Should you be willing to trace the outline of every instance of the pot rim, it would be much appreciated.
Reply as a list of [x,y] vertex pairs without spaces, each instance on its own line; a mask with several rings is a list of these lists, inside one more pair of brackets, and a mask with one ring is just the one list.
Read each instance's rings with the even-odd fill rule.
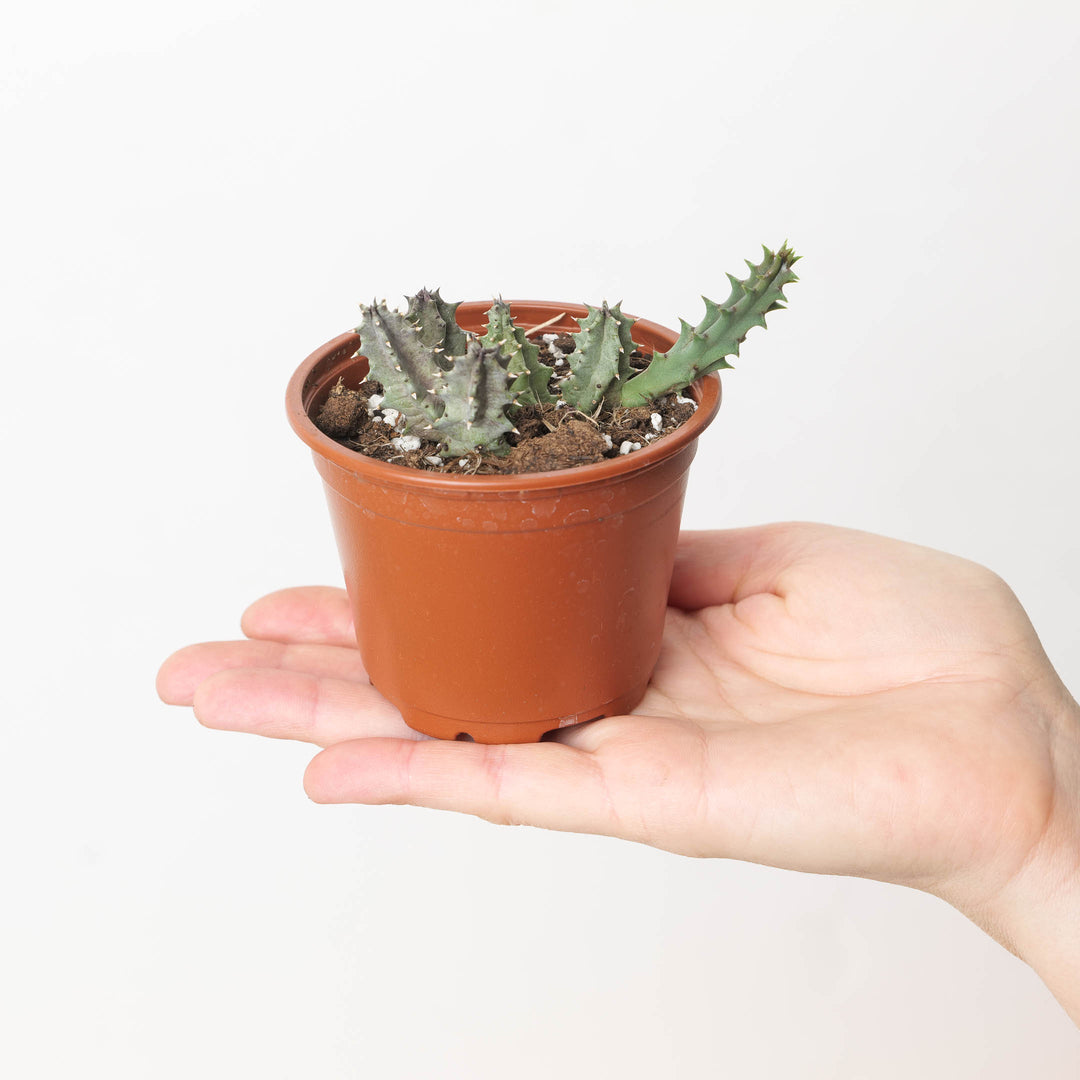
[[[717,373],[698,378],[689,389],[698,406],[693,416],[668,435],[630,453],[591,464],[550,471],[476,476],[428,472],[374,459],[341,445],[318,429],[305,407],[315,388],[308,385],[314,367],[338,352],[344,361],[357,355],[361,338],[353,331],[347,331],[316,349],[298,367],[289,381],[286,393],[287,418],[296,434],[317,454],[341,468],[382,486],[402,486],[431,491],[498,492],[567,487],[603,482],[656,465],[692,443],[714,419],[721,405],[722,389]],[[585,305],[552,301],[509,300],[510,307],[525,306],[554,314],[564,313],[579,318],[588,314]],[[675,341],[678,335],[672,330],[657,323],[630,316],[646,334]],[[459,309],[487,311],[492,301],[466,301]],[[524,322],[518,324],[527,330],[532,327]]]

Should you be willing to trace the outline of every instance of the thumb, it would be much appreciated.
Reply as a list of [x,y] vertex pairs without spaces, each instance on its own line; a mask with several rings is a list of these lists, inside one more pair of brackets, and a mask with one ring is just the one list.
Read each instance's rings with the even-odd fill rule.
[[782,523],[740,529],[683,532],[680,536],[668,601],[674,607],[689,610],[734,603],[757,593],[772,593],[783,596],[784,573],[795,557],[813,544],[841,531],[828,526],[799,523]]

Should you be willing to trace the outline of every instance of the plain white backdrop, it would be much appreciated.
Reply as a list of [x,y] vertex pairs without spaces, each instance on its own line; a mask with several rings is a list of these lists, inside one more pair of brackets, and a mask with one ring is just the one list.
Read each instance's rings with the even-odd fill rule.
[[2,173],[6,677],[0,777],[3,852],[0,1070],[14,1078],[617,1078],[1076,1077],[1080,1037],[1032,972],[937,899],[869,881],[810,877],[745,864],[694,861],[607,839],[514,829],[413,808],[315,807],[300,788],[309,747],[208,731],[153,695],[160,660],[186,642],[237,635],[240,610],[264,591],[341,579],[316,473],[283,418],[284,384],[307,352],[357,321],[357,301],[439,286],[448,298],[621,299],[626,310],[667,324],[701,314],[699,294],[726,294],[724,272],[787,238],[804,257],[789,309],[750,337],[693,470],[685,524],[705,528],[799,518],[859,527],[964,554],[998,570],[1020,595],[1066,683],[1080,689],[1078,373],[1080,17],[1073,3],[607,2],[349,4],[198,0],[168,6],[106,0],[25,5],[0,34]]

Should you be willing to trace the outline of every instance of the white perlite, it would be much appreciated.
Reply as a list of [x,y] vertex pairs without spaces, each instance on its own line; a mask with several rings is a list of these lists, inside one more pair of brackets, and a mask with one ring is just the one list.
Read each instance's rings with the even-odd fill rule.
[[542,339],[548,346],[549,353],[553,360],[556,367],[566,364],[565,354],[555,343],[558,338],[558,334],[543,334]]
[[391,445],[402,452],[411,452],[419,449],[421,444],[420,438],[413,435],[405,435],[391,440]]
[[402,417],[401,413],[397,410],[392,408],[383,410],[383,414],[381,418],[381,422],[396,429]]
[[442,459],[436,455],[429,455],[424,458],[424,461],[428,464],[434,466],[442,465]]
[[640,450],[643,445],[639,442],[632,442],[628,440],[621,443],[619,450],[620,455],[624,455],[636,450]]
[[653,412],[650,417],[650,422],[655,432],[661,432],[663,424],[663,419],[660,413]]
[[682,404],[690,404],[694,406],[695,412],[697,407],[697,402],[691,398],[681,395],[677,395],[676,398],[677,403]]
[[613,442],[611,436],[608,434],[604,434],[603,437],[605,441],[606,445],[608,449],[613,449]]
[[368,409],[369,413],[372,413],[380,407],[384,399],[384,395],[378,394],[373,394],[368,399]]

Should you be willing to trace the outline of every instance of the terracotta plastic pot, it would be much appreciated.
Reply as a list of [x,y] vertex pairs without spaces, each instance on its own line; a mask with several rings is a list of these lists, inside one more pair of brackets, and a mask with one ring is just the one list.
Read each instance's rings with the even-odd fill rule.
[[[517,475],[445,476],[374,460],[343,447],[319,431],[312,421],[339,377],[354,388],[366,377],[367,361],[358,355],[359,335],[347,332],[314,351],[296,371],[286,392],[290,423],[311,449],[324,484],[354,617],[358,645],[371,682],[398,708],[411,728],[442,738],[470,737],[478,742],[531,742],[553,729],[630,710],[640,702],[658,657],[687,474],[698,436],[717,414],[721,395],[719,379],[710,375],[691,388],[699,406],[693,417],[674,432],[630,454],[573,469]],[[514,300],[510,305],[516,324],[527,329],[566,313],[549,331],[577,331],[583,305]],[[647,349],[669,349],[677,333],[641,319],[633,327],[634,341]],[[456,316],[463,329],[481,330],[491,301],[461,303]]]

